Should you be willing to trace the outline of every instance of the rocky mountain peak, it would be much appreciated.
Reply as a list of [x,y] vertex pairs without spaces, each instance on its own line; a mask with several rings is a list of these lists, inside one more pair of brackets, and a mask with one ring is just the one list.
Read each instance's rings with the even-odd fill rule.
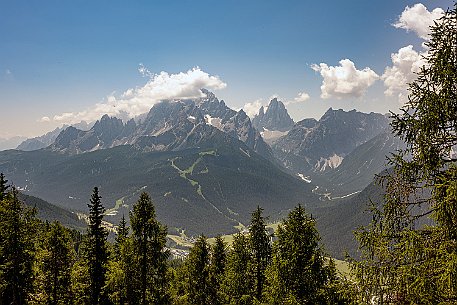
[[258,115],[255,116],[252,121],[254,127],[261,131],[265,129],[270,130],[286,131],[291,129],[294,124],[294,122],[291,117],[290,117],[284,104],[276,98],[273,98],[270,102],[266,112],[263,106],[260,108]]
[[322,171],[339,166],[344,157],[354,150],[358,146],[366,142],[387,129],[389,125],[388,119],[384,115],[377,113],[364,113],[353,110],[349,111],[345,111],[341,109],[336,110],[329,108],[321,118],[317,121],[313,119],[306,119],[299,122],[284,136],[274,143],[273,149],[277,157],[282,160],[285,165],[297,172],[308,173],[311,171]]

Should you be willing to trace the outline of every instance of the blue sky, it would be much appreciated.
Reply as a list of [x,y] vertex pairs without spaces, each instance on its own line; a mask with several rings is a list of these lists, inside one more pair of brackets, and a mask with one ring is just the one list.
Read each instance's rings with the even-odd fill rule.
[[[225,100],[228,105],[236,109],[244,107],[248,111],[268,102],[269,96],[278,95],[286,102],[291,115],[297,120],[307,117],[320,117],[328,107],[383,112],[400,107],[399,88],[393,88],[390,96],[384,92],[390,88],[383,77],[386,67],[395,67],[390,55],[409,45],[413,47],[403,52],[423,52],[421,45],[426,38],[420,37],[414,15],[401,26],[394,27],[407,6],[413,7],[418,1],[265,1],[25,1],[0,1],[0,105],[3,113],[0,123],[0,138],[16,135],[34,136],[39,135],[63,123],[98,116],[90,113],[97,103],[101,112],[105,103],[130,103],[157,98],[157,95],[145,94],[144,91],[159,86],[137,71],[141,62],[151,75],[166,71],[161,83],[166,84],[182,71],[185,75],[177,81],[178,85],[195,76],[204,84],[213,84],[216,95]],[[338,70],[331,70],[344,59],[349,59],[355,66],[358,84],[338,92],[330,82],[338,82]],[[437,7],[445,9],[452,5],[452,1],[420,1],[429,13]],[[140,96],[126,98],[121,95],[130,88],[137,89],[131,94]],[[327,88],[322,91],[323,80],[327,80]],[[198,75],[191,70],[199,66]],[[193,90],[186,87],[186,94]],[[303,98],[296,98],[300,92]]]

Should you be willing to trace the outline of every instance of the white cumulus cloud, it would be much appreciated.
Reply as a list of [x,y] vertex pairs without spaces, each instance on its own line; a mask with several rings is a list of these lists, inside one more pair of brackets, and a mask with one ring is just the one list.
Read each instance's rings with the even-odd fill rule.
[[202,97],[201,88],[206,88],[210,90],[217,90],[224,89],[227,85],[217,76],[211,75],[197,67],[191,69],[186,72],[182,72],[175,74],[170,74],[163,71],[158,74],[153,74],[146,69],[143,65],[140,65],[139,72],[144,76],[150,78],[144,86],[129,89],[119,96],[111,95],[101,102],[80,112],[68,112],[53,116],[53,120],[62,123],[71,124],[83,121],[95,121],[105,114],[125,119],[134,117],[141,114],[149,111],[152,106],[162,100],[171,99],[189,99]]
[[367,67],[362,70],[358,70],[350,59],[344,59],[339,62],[340,66],[328,66],[326,63],[314,64],[310,67],[315,71],[320,73],[323,78],[323,81],[321,87],[321,98],[326,99],[334,97],[339,99],[349,97],[361,97],[365,92],[379,77],[374,71]]
[[416,33],[419,37],[423,39],[427,39],[430,32],[430,26],[434,25],[434,20],[436,20],[443,16],[444,10],[440,8],[436,8],[432,11],[428,11],[428,9],[421,3],[417,3],[411,7],[407,6],[399,17],[397,21],[392,25],[395,27],[404,29],[408,31],[412,31]]
[[299,92],[297,96],[297,98],[296,96],[292,102],[296,103],[303,102],[307,101],[310,97],[308,93],[304,92]]
[[423,57],[426,53],[421,53],[414,50],[412,44],[402,48],[396,53],[391,53],[392,66],[387,66],[381,78],[386,88],[385,93],[388,96],[398,96],[399,102],[404,103],[407,98],[407,92],[408,84],[415,80],[417,78],[417,74],[426,63]]
[[291,100],[289,100],[283,103],[286,105],[296,104],[304,102],[308,100],[309,100],[310,97],[308,93],[304,92],[299,92],[295,98]]
[[41,118],[37,121],[40,122],[49,122],[52,120],[47,116],[45,116]]
[[259,110],[263,105],[263,99],[258,99],[254,101],[246,103],[242,108],[245,113],[250,117],[252,118],[258,114]]

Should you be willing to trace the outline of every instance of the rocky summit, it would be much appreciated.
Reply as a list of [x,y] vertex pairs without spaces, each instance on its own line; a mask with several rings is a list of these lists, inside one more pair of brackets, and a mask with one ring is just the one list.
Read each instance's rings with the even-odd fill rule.
[[263,106],[260,109],[258,114],[253,119],[253,123],[254,127],[261,131],[268,130],[282,131],[286,131],[290,130],[294,126],[294,122],[291,117],[290,117],[284,104],[276,98],[273,98],[270,102],[266,110]]
[[389,121],[386,116],[378,113],[364,113],[354,110],[347,112],[340,109],[336,110],[329,108],[319,121],[312,119],[306,119],[296,123],[289,132],[274,143],[273,148],[275,156],[282,162],[284,166],[296,173],[308,174],[314,172],[322,172],[339,166],[345,156],[351,152],[358,146],[366,142],[386,130],[389,126]]

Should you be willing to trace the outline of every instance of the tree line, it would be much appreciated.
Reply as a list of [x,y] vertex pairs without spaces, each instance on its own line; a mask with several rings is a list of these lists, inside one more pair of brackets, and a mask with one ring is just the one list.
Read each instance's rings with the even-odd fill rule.
[[98,187],[94,187],[89,205],[88,229],[84,234],[64,227],[58,222],[42,222],[36,218],[34,209],[25,206],[18,198],[18,191],[8,185],[4,175],[0,173],[0,217],[1,221],[0,252],[0,304],[193,304],[197,305],[230,304],[345,304],[347,300],[342,293],[344,282],[338,277],[333,261],[325,256],[319,244],[319,237],[314,220],[299,204],[278,227],[274,236],[268,231],[262,209],[258,207],[252,214],[248,233],[235,235],[231,246],[225,243],[221,236],[217,236],[212,246],[204,235],[198,238],[186,259],[172,259],[166,245],[167,228],[157,220],[153,203],[148,193],[142,193],[129,215],[130,228],[124,216],[119,224],[114,242],[108,241],[108,233],[103,224],[104,209]]

